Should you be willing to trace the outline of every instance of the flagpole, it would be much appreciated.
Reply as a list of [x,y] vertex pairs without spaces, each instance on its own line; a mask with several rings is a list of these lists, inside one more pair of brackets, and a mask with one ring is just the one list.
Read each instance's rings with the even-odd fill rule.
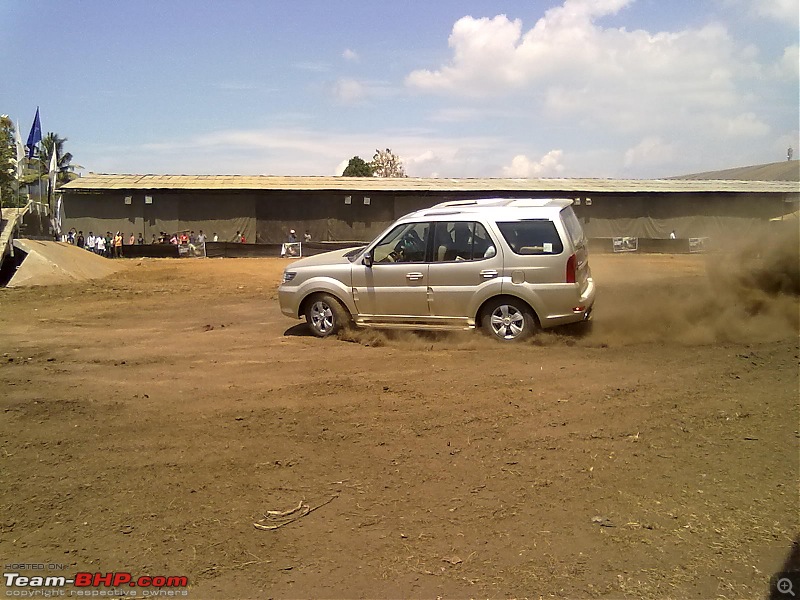
[[41,188],[41,180],[42,176],[41,159],[42,154],[41,151],[41,143],[38,144],[39,157],[38,161],[38,199],[41,204],[42,199]]
[[21,139],[21,135],[19,126],[19,122],[17,119],[15,134],[15,146],[17,161],[17,170],[16,174],[17,184],[17,200],[16,204],[17,212],[17,218],[19,215],[19,205],[21,201],[21,185],[22,173],[24,169],[24,162],[20,166],[20,161],[24,161],[24,152],[21,155],[20,151]]

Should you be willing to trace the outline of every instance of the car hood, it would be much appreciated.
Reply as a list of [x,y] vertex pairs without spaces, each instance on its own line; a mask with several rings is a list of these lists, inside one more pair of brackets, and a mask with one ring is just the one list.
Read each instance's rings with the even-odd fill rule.
[[357,249],[363,248],[363,246],[355,246],[350,248],[331,251],[315,255],[300,259],[287,266],[285,270],[294,270],[299,268],[324,265],[343,264],[351,263],[345,255]]

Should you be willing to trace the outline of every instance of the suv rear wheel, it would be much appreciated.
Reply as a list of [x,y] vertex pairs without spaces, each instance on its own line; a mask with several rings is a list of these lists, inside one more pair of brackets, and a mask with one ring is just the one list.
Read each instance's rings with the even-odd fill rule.
[[537,328],[536,320],[530,308],[522,301],[510,298],[500,298],[490,301],[484,308],[481,314],[481,325],[484,331],[492,337],[502,341],[517,341],[526,339],[532,336]]
[[305,309],[305,315],[308,326],[313,335],[320,337],[326,337],[337,332],[350,323],[350,316],[346,308],[332,295],[322,293],[312,296],[309,300]]

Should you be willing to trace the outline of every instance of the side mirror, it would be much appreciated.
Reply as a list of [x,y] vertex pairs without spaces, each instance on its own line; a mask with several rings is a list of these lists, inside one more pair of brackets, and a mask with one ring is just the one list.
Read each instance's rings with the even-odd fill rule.
[[371,268],[373,264],[373,258],[372,251],[368,251],[364,256],[362,261],[364,265]]

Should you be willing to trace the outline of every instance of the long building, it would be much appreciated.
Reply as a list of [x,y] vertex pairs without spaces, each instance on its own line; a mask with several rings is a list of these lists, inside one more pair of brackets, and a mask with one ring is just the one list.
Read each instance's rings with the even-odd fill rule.
[[488,197],[571,198],[589,238],[622,237],[666,239],[673,230],[681,238],[738,235],[795,212],[800,198],[800,184],[796,181],[753,181],[706,178],[639,180],[599,179],[511,179],[489,178],[463,179],[186,175],[131,175],[89,174],[61,187],[65,215],[62,229],[74,228],[85,232],[121,231],[126,235],[141,233],[148,242],[161,232],[192,230],[218,234],[220,241],[231,241],[238,230],[244,234],[248,242],[275,243],[284,241],[289,229],[295,229],[300,237],[307,230],[317,241],[370,240],[400,215],[444,201]]

